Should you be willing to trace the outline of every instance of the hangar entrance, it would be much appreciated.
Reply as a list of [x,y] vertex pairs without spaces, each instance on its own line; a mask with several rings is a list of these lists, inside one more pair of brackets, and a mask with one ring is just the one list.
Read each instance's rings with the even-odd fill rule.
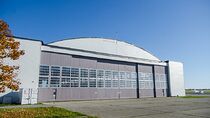
[[139,94],[140,98],[149,97],[167,97],[167,78],[166,74],[167,72],[166,67],[162,66],[147,65],[139,64],[137,68],[138,73],[139,87]]
[[[42,52],[40,70],[39,80],[39,84],[38,101],[50,101],[81,100],[104,99],[134,98],[137,98],[137,72],[138,72],[139,84],[139,92],[140,98],[147,97],[154,97],[154,89],[153,74],[152,65],[146,65],[138,64],[136,67],[136,64],[132,63],[115,61],[84,57],[78,56],[66,55],[48,52]],[[166,68],[164,67],[158,67],[155,73],[158,79],[156,82],[157,86],[156,91],[157,96],[165,96],[165,89],[163,92],[161,88],[165,76],[162,72],[160,68]],[[137,67],[139,71],[136,71]],[[162,73],[161,77],[159,73]],[[159,84],[161,86],[157,88]]]
[[[82,57],[73,57],[69,55],[64,55],[64,57],[58,59],[64,59],[70,57],[71,63],[65,63],[64,66],[58,66],[58,64],[45,64],[40,65],[39,89],[38,97],[38,101],[51,101],[80,100],[104,99],[108,99],[131,98],[136,98],[136,78],[137,78],[135,70],[135,65],[131,64],[102,60],[91,59]],[[50,53],[51,57],[53,55],[54,58],[47,58],[51,60],[56,58],[54,56],[62,56],[58,54],[52,54]],[[57,60],[52,62],[55,63]]]
[[140,98],[149,97],[154,97],[154,90],[153,75],[153,66],[149,65],[138,65],[138,72],[139,88],[139,92]]

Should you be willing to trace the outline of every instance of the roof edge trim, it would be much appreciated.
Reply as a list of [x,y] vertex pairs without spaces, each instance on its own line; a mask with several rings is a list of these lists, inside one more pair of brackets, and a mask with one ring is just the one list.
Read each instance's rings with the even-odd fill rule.
[[41,44],[43,45],[44,44],[42,40],[34,39],[22,37],[17,36],[13,36],[11,37],[24,40],[35,41],[43,43]]

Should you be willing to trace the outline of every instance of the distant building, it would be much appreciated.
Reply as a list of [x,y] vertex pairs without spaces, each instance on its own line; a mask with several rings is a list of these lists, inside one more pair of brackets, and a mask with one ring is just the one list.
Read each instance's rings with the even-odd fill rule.
[[20,71],[17,78],[21,81],[20,89],[18,92],[7,90],[6,93],[0,94],[0,102],[17,102],[23,104],[33,104],[38,102],[49,101],[81,100],[104,99],[134,98],[155,97],[180,96],[184,96],[185,94],[183,72],[183,66],[181,62],[167,61],[162,61],[144,49],[122,41],[100,38],[84,38],[68,39],[46,44],[41,41],[15,37],[16,40],[20,41],[21,45],[21,49],[25,49],[25,55],[20,58],[16,63],[20,66]]
[[192,91],[196,94],[204,94],[204,90],[196,89],[195,89]]
[[199,91],[195,89],[194,88],[194,93],[200,93],[200,91]]

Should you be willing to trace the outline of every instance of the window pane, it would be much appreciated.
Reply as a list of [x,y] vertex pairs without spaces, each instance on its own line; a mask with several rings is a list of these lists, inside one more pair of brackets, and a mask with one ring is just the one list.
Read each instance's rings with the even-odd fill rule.
[[48,77],[39,77],[39,87],[48,87]]
[[62,78],[61,81],[61,87],[70,87],[70,78]]
[[51,76],[60,76],[60,67],[56,66],[51,66]]
[[88,87],[88,78],[80,78],[80,87]]
[[79,69],[77,68],[71,68],[71,77],[79,77]]
[[136,88],[136,83],[137,85],[136,81],[137,77],[137,73],[135,72],[131,72],[131,82],[132,86],[131,84],[132,88]]
[[126,87],[131,88],[132,86],[132,81],[131,80],[127,80],[126,83]]
[[113,72],[113,79],[118,79],[119,77],[119,73],[117,72]]
[[129,88],[133,87],[132,86],[131,73],[129,72],[124,73],[126,74],[125,87]]
[[107,80],[105,80],[105,87],[111,87],[111,79]]
[[153,73],[150,73],[149,76],[150,80],[153,81]]
[[158,74],[155,75],[155,80],[158,81],[160,81],[160,75]]
[[148,89],[150,88],[150,82],[149,81],[145,81],[145,88]]
[[162,87],[161,85],[162,89],[164,89],[166,88],[166,83],[164,82],[162,82]]
[[42,66],[40,66],[40,70],[39,74],[43,76],[48,76],[49,74],[49,66],[40,65]]
[[121,88],[125,87],[125,79],[126,75],[125,77],[125,72],[120,72],[120,86]]
[[126,77],[124,72],[120,72],[120,79],[125,79],[125,77]]
[[167,89],[167,81],[166,74],[157,74],[155,75],[156,79],[155,77],[156,81],[156,88],[159,89]]
[[113,83],[112,87],[118,87],[119,85],[118,80],[112,80],[112,85]]
[[165,74],[161,74],[161,81],[166,81],[166,75]]
[[132,80],[132,88],[136,88],[137,85],[135,84],[137,84],[136,81],[137,80]]
[[83,77],[88,78],[88,69],[80,69],[80,77]]
[[90,78],[96,78],[96,70],[91,69],[90,68],[89,73]]
[[153,90],[154,86],[153,81],[150,81],[150,88],[152,88]]
[[128,72],[126,74],[126,79],[131,79],[131,74],[132,73]]
[[102,79],[97,79],[97,87],[104,87],[104,80]]
[[111,79],[112,77],[112,72],[110,71],[105,71],[105,78],[107,79]]
[[119,73],[117,72],[113,72],[112,85],[112,87],[119,87],[119,82],[118,77],[119,79]]
[[140,89],[144,89],[145,87],[145,82],[144,81],[140,81],[139,83],[139,87]]
[[132,72],[131,75],[131,79],[135,79],[136,81],[137,76],[135,72]]
[[125,87],[125,80],[122,80],[121,78],[120,83],[120,87],[123,87],[121,88]]
[[90,69],[89,72],[89,77],[92,78],[96,78],[96,70],[94,70]]
[[60,78],[56,77],[51,77],[50,83],[50,87],[59,87],[60,85]]
[[79,78],[71,78],[70,84],[71,82],[71,87],[79,87]]
[[89,87],[96,87],[96,79],[89,79]]
[[66,67],[62,67],[62,76],[70,77],[70,68]]
[[102,70],[97,70],[97,78],[104,78],[104,71]]
[[139,78],[140,76],[139,80],[140,84],[139,85],[140,89],[153,89],[154,88],[153,83],[153,73],[141,73],[143,72],[139,73]]

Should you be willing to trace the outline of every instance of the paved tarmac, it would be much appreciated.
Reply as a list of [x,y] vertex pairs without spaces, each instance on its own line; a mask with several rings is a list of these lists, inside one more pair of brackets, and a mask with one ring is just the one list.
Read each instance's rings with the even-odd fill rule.
[[166,98],[151,98],[131,99],[109,100],[84,101],[74,101],[66,102],[44,103],[51,106],[53,106],[60,107],[79,112],[94,116],[98,116],[100,118],[210,118],[210,98],[183,98],[170,97]]

